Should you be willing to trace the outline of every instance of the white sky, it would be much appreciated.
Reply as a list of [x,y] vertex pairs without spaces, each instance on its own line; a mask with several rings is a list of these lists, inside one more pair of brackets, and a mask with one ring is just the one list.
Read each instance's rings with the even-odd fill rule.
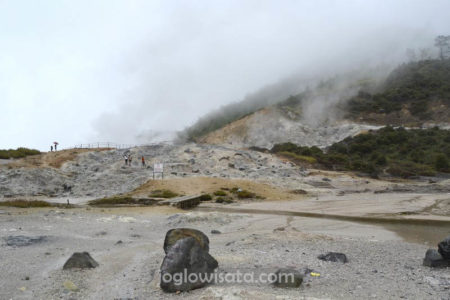
[[0,0],[0,149],[23,146],[47,150],[53,141],[59,141],[62,147],[69,147],[79,143],[106,141],[121,143],[144,143],[150,132],[179,130],[192,123],[200,116],[224,104],[239,100],[262,87],[295,74],[326,70],[332,72],[355,67],[369,60],[374,63],[397,61],[405,52],[406,48],[432,47],[434,35],[450,33],[450,1],[379,0],[303,1],[130,1],[90,1]]

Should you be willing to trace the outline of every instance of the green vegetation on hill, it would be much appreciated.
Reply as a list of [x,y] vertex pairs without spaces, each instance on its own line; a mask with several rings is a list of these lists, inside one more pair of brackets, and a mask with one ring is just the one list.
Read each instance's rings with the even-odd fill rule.
[[348,102],[348,109],[351,114],[372,113],[389,113],[399,111],[403,108],[408,109],[411,114],[419,119],[427,119],[431,117],[432,102],[438,101],[450,107],[450,59],[445,60],[428,60],[408,63],[402,65],[396,69],[389,75],[384,84],[380,88],[381,92],[373,93],[362,91]]
[[14,150],[15,149],[4,150],[0,150],[0,159],[20,158],[32,155],[40,154],[40,151],[34,149],[30,149],[21,147]]
[[385,173],[398,177],[427,176],[434,176],[437,172],[450,173],[450,131],[437,128],[407,130],[401,127],[396,129],[388,126],[376,131],[372,131],[349,138],[334,144],[324,151],[316,147],[302,147],[291,143],[277,144],[270,151],[287,157],[286,153],[292,153],[291,158],[299,157],[304,161],[317,161],[318,166],[326,169],[359,171],[375,176]]

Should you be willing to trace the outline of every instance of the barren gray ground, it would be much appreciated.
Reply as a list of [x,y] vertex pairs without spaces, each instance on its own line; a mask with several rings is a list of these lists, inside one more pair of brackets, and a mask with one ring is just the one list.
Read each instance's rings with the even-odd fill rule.
[[[2,209],[0,217],[1,238],[0,299],[170,299],[174,298],[195,299],[363,299],[371,298],[388,299],[450,299],[450,273],[448,269],[434,270],[422,266],[422,260],[429,245],[405,242],[395,232],[381,227],[348,222],[295,217],[197,212],[185,212],[162,207],[156,208],[74,209]],[[175,227],[190,227],[199,229],[207,233],[210,239],[210,253],[218,260],[220,270],[231,271],[238,269],[258,272],[275,270],[280,267],[291,267],[301,270],[309,268],[320,274],[320,278],[308,276],[300,289],[284,289],[274,288],[267,284],[248,284],[214,285],[178,295],[164,294],[158,287],[158,270],[164,256],[162,246],[166,230]],[[62,266],[72,253],[77,251],[87,251],[101,264],[97,269],[78,271],[63,271]],[[5,238],[18,235],[30,237],[44,236],[45,240],[35,244],[20,247],[8,246]],[[344,264],[319,261],[316,256],[329,251],[345,252],[351,262]],[[220,230],[222,234],[209,234],[212,229]]]
[[[9,168],[6,164],[0,167],[0,201],[13,198],[40,199],[55,202],[84,204],[89,199],[132,191],[152,178],[152,169],[139,167],[138,157],[145,154],[148,164],[166,162],[167,178],[176,180],[195,177],[237,179],[270,184],[286,192],[301,189],[308,192],[307,196],[296,194],[290,201],[248,200],[228,205],[205,203],[196,211],[187,212],[165,207],[118,208],[28,209],[0,208],[0,299],[170,299],[174,298],[199,299],[359,299],[373,298],[386,299],[450,299],[450,269],[432,270],[421,265],[427,248],[436,248],[436,243],[450,234],[450,179],[438,178],[396,182],[370,179],[353,174],[305,169],[266,153],[244,150],[236,150],[219,146],[189,144],[180,146],[166,145],[80,154],[76,160],[67,162],[60,168]],[[163,293],[158,286],[158,270],[164,257],[163,242],[166,231],[176,227],[189,227],[201,230],[210,237],[210,253],[219,261],[219,272],[234,271],[272,272],[281,267],[292,267],[302,271],[308,268],[321,275],[317,277],[306,276],[301,289],[276,289],[266,283],[217,285],[177,295]],[[257,209],[267,211],[296,211],[377,218],[438,220],[444,222],[439,227],[405,224],[374,224],[278,215],[242,214],[241,209]],[[97,269],[78,271],[63,271],[62,266],[72,253],[86,250],[101,264]],[[330,251],[344,252],[350,260],[348,264],[325,263],[317,259],[318,255]],[[135,157],[135,165],[125,168],[122,156],[126,150]],[[234,212],[214,212],[223,208],[233,208]],[[213,212],[199,211],[208,205]],[[219,235],[209,233],[213,229],[221,231]],[[70,186],[70,190],[64,190],[63,185]]]

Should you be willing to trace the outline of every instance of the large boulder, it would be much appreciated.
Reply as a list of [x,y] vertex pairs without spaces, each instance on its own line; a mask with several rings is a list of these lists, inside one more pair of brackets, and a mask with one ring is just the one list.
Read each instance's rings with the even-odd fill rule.
[[425,257],[423,261],[423,265],[426,266],[434,268],[439,268],[450,267],[450,260],[446,259],[444,259],[440,253],[437,250],[433,249],[428,249],[426,253]]
[[207,252],[209,252],[209,238],[202,232],[198,230],[189,228],[175,228],[177,229],[172,229],[167,232],[164,243],[164,250],[167,255],[169,249],[179,240],[188,237],[193,237],[203,249]]
[[63,267],[64,271],[66,269],[79,268],[83,269],[88,268],[94,268],[98,266],[99,264],[92,258],[88,252],[75,252],[66,262]]
[[285,269],[284,268],[277,270],[275,273],[275,277],[273,283],[273,285],[277,287],[288,288],[295,288],[300,287],[301,283],[303,282],[303,278],[302,274],[298,271],[293,269]]
[[[176,239],[173,245],[172,243],[177,235],[178,238],[183,232],[187,232],[184,228],[175,235],[173,233],[178,231],[171,230],[167,233],[164,248],[166,255],[162,263],[160,270],[161,280],[160,285],[164,292],[170,292],[187,291],[202,287],[212,282],[214,270],[218,267],[218,262],[208,253],[209,245],[209,241],[206,236],[198,230],[195,237],[189,235],[183,238]],[[200,241],[196,237],[201,237]]]
[[318,259],[325,261],[336,262],[347,263],[348,261],[348,260],[345,254],[336,252],[329,252],[326,254],[322,254],[318,256]]
[[450,260],[450,236],[447,237],[447,238],[442,241],[438,244],[438,250],[441,255],[444,259],[446,259]]

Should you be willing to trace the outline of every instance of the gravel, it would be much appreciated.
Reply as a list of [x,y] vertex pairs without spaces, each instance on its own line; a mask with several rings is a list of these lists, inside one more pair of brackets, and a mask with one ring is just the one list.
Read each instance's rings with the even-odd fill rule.
[[[0,299],[20,298],[103,299],[123,298],[142,299],[172,299],[173,295],[164,294],[158,286],[158,271],[164,255],[163,242],[166,231],[173,227],[166,222],[175,219],[181,220],[177,227],[189,227],[201,230],[210,237],[210,253],[219,261],[219,272],[230,272],[238,270],[242,272],[274,272],[281,268],[294,269],[305,275],[303,285],[298,289],[277,288],[265,283],[251,283],[217,284],[178,295],[184,299],[266,299],[300,299],[374,299],[448,299],[450,294],[450,274],[448,269],[432,269],[421,265],[428,245],[408,243],[390,234],[380,235],[375,239],[359,232],[360,226],[354,222],[352,234],[340,231],[341,224],[349,222],[335,221],[335,226],[327,226],[328,230],[311,229],[312,219],[294,217],[292,225],[286,227],[286,217],[280,216],[215,214],[210,218],[204,218],[204,213],[191,213],[188,219],[179,219],[183,214],[174,209],[159,211],[154,208],[122,209],[74,209],[50,212],[40,209],[29,209],[24,215],[23,210],[7,209],[12,215],[0,219],[1,239],[14,234],[28,236],[53,236],[48,242],[21,247],[14,247],[4,244],[0,246],[2,262],[0,269]],[[73,252],[87,251],[99,262],[99,267],[91,270],[62,270],[63,265]],[[320,261],[316,256],[330,251],[345,253],[350,261],[346,264]],[[212,227],[223,233],[219,235],[209,234]],[[284,231],[273,230],[285,225]],[[97,232],[107,232],[101,236]],[[139,235],[138,240],[131,235]],[[176,217],[168,218],[176,213]]]

